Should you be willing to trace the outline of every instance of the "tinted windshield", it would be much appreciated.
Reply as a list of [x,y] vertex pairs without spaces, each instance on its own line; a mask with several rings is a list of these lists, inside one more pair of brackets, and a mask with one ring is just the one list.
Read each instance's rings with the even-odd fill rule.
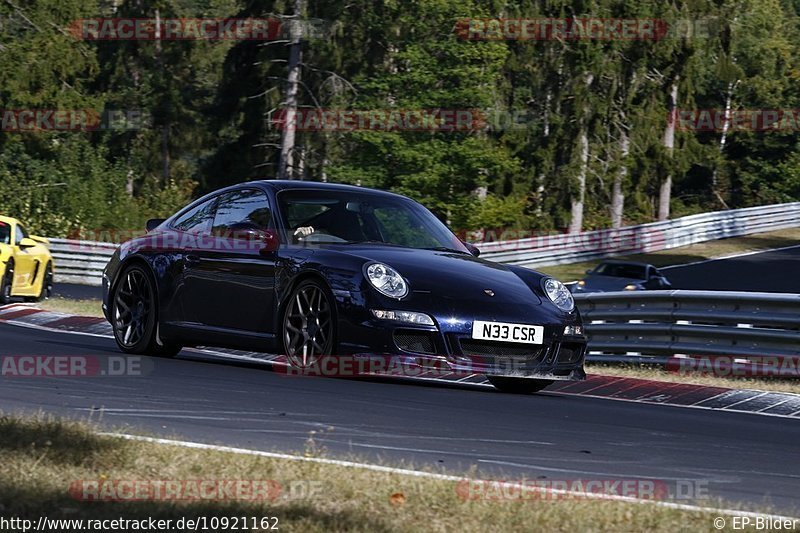
[[642,265],[622,264],[604,263],[595,268],[593,274],[615,277],[634,279],[646,279],[646,267]]
[[279,193],[277,197],[284,225],[294,242],[337,243],[351,243],[370,242],[414,248],[445,248],[468,253],[463,245],[451,231],[426,209],[413,201],[400,197],[370,193],[312,190],[287,190]]

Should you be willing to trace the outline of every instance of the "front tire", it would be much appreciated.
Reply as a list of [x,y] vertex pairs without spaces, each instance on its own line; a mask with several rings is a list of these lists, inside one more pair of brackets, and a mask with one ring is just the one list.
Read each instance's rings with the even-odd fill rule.
[[44,276],[42,282],[42,286],[39,295],[33,299],[33,301],[40,302],[48,299],[52,296],[53,288],[53,279],[52,264],[48,263],[45,269]]
[[125,269],[115,287],[111,307],[111,323],[116,343],[122,352],[131,354],[173,357],[181,350],[181,346],[167,343],[160,345],[157,340],[157,299],[154,285],[148,272],[140,265],[131,265]]
[[545,380],[525,378],[518,378],[498,376],[487,376],[491,384],[498,390],[505,393],[520,394],[529,394],[537,392],[552,384],[553,380]]
[[9,261],[3,275],[0,279],[0,305],[4,305],[11,302],[11,292],[13,284],[14,268],[13,261]]
[[331,355],[335,345],[334,309],[333,300],[327,288],[320,281],[309,279],[302,282],[296,287],[286,305],[283,317],[283,347],[289,363],[296,368],[305,369],[314,367],[322,357]]

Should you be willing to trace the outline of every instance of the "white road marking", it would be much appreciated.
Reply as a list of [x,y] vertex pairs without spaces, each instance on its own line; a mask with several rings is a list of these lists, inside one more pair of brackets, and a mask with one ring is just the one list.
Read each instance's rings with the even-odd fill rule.
[[[264,457],[278,459],[332,465],[416,477],[458,482],[465,481],[485,481],[475,480],[461,476],[442,474],[349,461],[311,457],[215,445],[193,442],[148,437],[133,435],[101,432],[100,435],[145,442],[190,448]],[[624,496],[534,487],[544,493],[565,495],[581,498],[618,501],[622,502],[653,505],[666,508],[713,514],[727,514],[752,517],[767,517],[777,520],[794,520],[794,517],[728,509],[708,507]],[[519,490],[532,490],[531,486],[518,483],[498,481],[497,486]]]
[[[478,462],[506,466],[520,467],[538,470],[566,473],[581,474],[588,474],[596,476],[605,476],[611,478],[620,478],[635,479],[643,477],[641,476],[597,471],[547,467],[539,465],[504,461],[494,460],[486,460],[478,459]],[[710,478],[705,474],[702,479],[722,483],[738,482],[739,477],[719,478]],[[671,477],[658,475],[659,480],[681,481],[686,480],[686,477]],[[647,480],[653,477],[648,475]]]

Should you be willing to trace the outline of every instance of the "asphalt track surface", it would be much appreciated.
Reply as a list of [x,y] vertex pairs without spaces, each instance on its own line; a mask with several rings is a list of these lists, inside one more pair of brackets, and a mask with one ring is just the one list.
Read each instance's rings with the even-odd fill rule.
[[726,291],[740,291],[800,293],[800,245],[782,249],[749,254],[731,258],[705,261],[692,264],[661,268],[675,289]]
[[102,288],[99,286],[94,286],[78,284],[64,283],[58,283],[57,278],[53,288],[53,296],[62,298],[83,300],[90,299],[102,300]]
[[[543,393],[529,396],[506,395],[486,388],[401,383],[396,381],[291,377],[245,364],[213,361],[211,357],[185,351],[176,359],[146,359],[146,376],[69,378],[0,377],[0,409],[6,413],[44,412],[74,418],[91,418],[107,427],[196,441],[270,451],[301,452],[310,436],[333,457],[440,467],[444,471],[460,474],[475,466],[478,476],[508,480],[645,479],[693,485],[739,509],[771,504],[774,511],[799,517],[800,464],[797,460],[800,424],[790,419]],[[100,358],[120,355],[111,339],[0,324],[0,355],[92,355]]]

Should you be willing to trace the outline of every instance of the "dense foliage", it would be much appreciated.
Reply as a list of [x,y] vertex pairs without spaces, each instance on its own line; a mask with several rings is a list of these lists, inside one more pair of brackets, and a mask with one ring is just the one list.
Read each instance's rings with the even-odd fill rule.
[[[651,221],[666,216],[800,199],[799,123],[776,132],[716,127],[701,131],[678,127],[668,142],[672,110],[799,110],[800,4],[786,0],[513,0],[353,0],[349,1],[191,0],[5,0],[0,3],[0,110],[83,109],[147,117],[121,126],[81,131],[0,132],[0,211],[26,220],[33,231],[55,237],[93,230],[140,228],[147,217],[168,214],[191,198],[224,185],[278,175],[282,129],[277,120],[285,106],[289,45],[282,40],[81,40],[70,31],[76,20],[92,18],[288,18],[301,5],[301,19],[314,21],[315,32],[303,38],[299,110],[479,110],[486,123],[450,131],[354,130],[296,131],[294,178],[343,182],[394,190],[421,200],[460,229],[507,227],[540,230],[590,229]],[[671,30],[657,39],[613,39],[471,40],[462,38],[465,18],[580,18],[663,20]]]

